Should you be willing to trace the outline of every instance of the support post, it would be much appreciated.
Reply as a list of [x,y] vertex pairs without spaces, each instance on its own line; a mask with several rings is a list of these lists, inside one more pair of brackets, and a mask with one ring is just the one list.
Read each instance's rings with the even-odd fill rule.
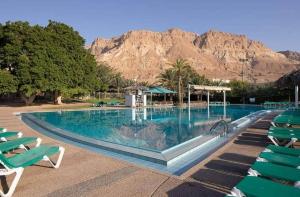
[[210,94],[208,90],[207,93],[207,104],[209,108],[210,100]]
[[298,108],[298,91],[299,93],[298,85],[296,85],[295,88],[295,107]]
[[188,107],[190,107],[190,84],[188,84]]
[[226,104],[226,91],[223,91],[223,103],[225,107]]
[[189,129],[191,126],[191,116],[190,107],[188,107],[188,115],[189,125]]
[[209,96],[210,98],[209,91],[207,91],[207,103],[208,107],[207,105],[208,117],[209,120],[210,116],[210,107],[209,109],[210,105],[210,100]]
[[223,114],[223,118],[226,119],[226,92],[224,89],[223,93],[223,97],[224,107],[223,111],[224,109]]

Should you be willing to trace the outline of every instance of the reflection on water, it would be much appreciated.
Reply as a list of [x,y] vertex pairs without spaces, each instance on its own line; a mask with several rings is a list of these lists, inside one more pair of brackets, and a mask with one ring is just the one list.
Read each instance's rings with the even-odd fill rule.
[[162,151],[186,141],[201,135],[215,135],[210,132],[210,128],[218,121],[224,118],[234,120],[253,112],[263,108],[255,106],[227,106],[226,109],[221,106],[206,108],[152,108],[112,110],[71,111],[35,113],[33,115],[40,119],[45,121],[57,127],[77,134],[96,139],[124,145],[155,151]]

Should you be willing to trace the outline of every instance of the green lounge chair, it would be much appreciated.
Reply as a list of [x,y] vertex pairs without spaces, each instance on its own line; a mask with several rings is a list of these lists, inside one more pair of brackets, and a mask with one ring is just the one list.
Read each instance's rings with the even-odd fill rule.
[[251,176],[247,176],[233,188],[231,194],[228,196],[241,197],[249,196],[254,197],[299,197],[300,195],[300,189],[295,187],[278,183],[265,179],[259,177]]
[[[285,145],[283,146],[287,147],[291,146],[294,143],[300,139],[300,133],[293,133],[281,132],[277,132],[269,131],[268,133],[268,137],[276,146]],[[284,140],[284,143],[280,142],[280,140]]]
[[300,116],[292,115],[280,115],[276,117],[275,117],[271,123],[272,125],[276,127],[276,126],[280,126],[282,125],[287,126],[296,125],[300,125]]
[[42,140],[40,138],[34,137],[23,137],[19,138],[12,140],[0,143],[0,154],[3,153],[19,148],[21,148],[26,150],[28,149],[24,146],[30,144],[36,142],[36,145],[34,146],[38,147],[40,144]]
[[99,107],[103,107],[106,103],[102,101],[101,101],[95,104],[97,105],[94,106]]
[[[64,148],[62,147],[54,146],[40,145],[40,146],[29,150],[24,152],[20,154],[16,154],[13,156],[8,158],[6,157],[2,154],[0,154],[0,163],[6,168],[1,171],[0,172],[0,176],[7,176],[16,173],[16,175],[12,182],[12,183],[7,193],[0,191],[0,195],[5,197],[9,197],[13,194],[23,172],[25,167],[31,166],[32,165],[42,160],[46,160],[49,161],[52,166],[52,167],[57,168],[60,166],[63,156],[64,152]],[[59,155],[56,163],[52,162],[49,157],[50,157],[58,153],[59,153]]]
[[4,132],[8,130],[5,128],[0,128],[0,132]]
[[298,157],[300,157],[300,149],[292,148],[285,147],[273,145],[268,145],[264,151],[265,152],[270,152],[282,154]]
[[107,103],[108,106],[118,106],[120,103],[118,101],[112,100],[112,101]]
[[270,126],[269,131],[274,132],[289,133],[300,133],[300,128],[284,127],[271,127]]
[[18,137],[18,138],[22,137],[23,133],[22,135],[22,132],[14,131],[6,131],[4,132],[0,132],[0,141],[7,141],[8,138],[14,137]]
[[299,157],[289,156],[291,155],[286,155],[275,153],[265,152],[263,152],[258,156],[257,161],[265,162],[269,162],[277,164],[291,167],[300,169],[300,159]]
[[264,177],[277,179],[287,181],[293,183],[295,187],[300,187],[300,169],[297,169],[285,166],[275,164],[268,162],[255,162],[248,171],[249,175],[254,176],[260,176]]

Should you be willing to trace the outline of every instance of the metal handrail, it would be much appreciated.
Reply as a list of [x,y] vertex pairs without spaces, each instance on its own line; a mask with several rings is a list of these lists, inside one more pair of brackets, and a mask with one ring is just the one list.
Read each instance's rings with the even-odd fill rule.
[[210,132],[212,135],[212,131],[216,128],[221,124],[225,127],[224,128],[223,133],[221,133],[221,136],[227,133],[228,131],[228,124],[225,120],[221,120],[217,122],[211,127]]

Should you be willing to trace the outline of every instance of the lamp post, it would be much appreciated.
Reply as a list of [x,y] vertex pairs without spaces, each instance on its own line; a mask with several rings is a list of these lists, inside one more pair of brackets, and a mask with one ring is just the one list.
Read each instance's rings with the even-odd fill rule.
[[244,87],[245,89],[244,84],[244,63],[246,62],[247,64],[248,60],[249,59],[245,58],[241,59],[243,58],[239,59],[242,63],[243,61],[242,66],[241,76],[242,78],[242,96],[243,104],[245,104],[245,92]]

